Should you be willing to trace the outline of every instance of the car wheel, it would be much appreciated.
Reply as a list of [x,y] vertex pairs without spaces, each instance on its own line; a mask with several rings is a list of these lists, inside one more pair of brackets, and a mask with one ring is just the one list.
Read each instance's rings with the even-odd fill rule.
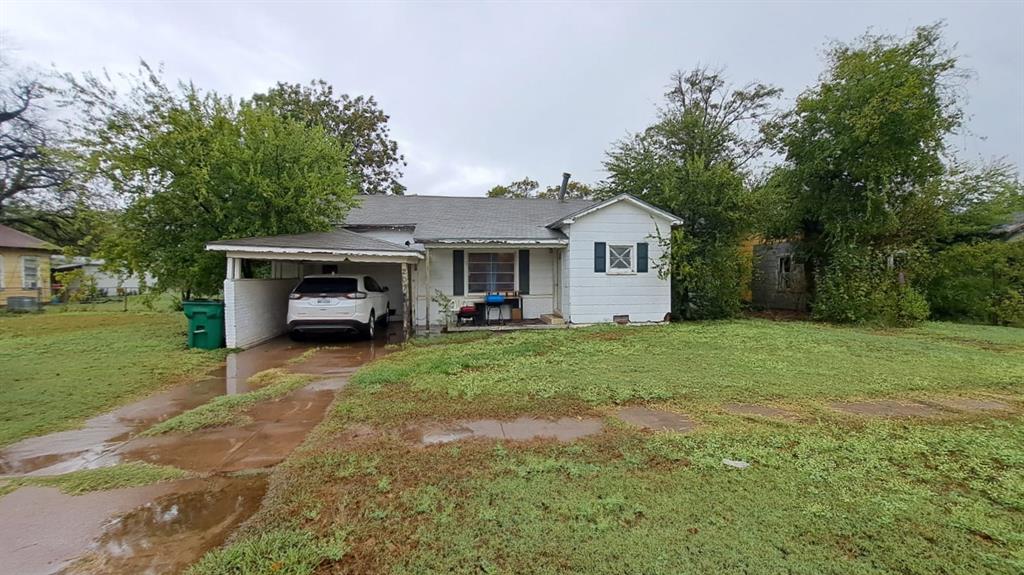
[[301,342],[305,340],[304,333],[297,331],[291,331],[288,335],[291,340],[297,342]]
[[374,339],[376,335],[376,317],[374,311],[371,311],[368,322],[365,327],[364,334],[368,339]]

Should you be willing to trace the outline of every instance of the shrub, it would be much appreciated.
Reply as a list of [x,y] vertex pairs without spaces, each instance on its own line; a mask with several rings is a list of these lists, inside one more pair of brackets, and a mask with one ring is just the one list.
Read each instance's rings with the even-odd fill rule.
[[953,245],[937,253],[934,259],[933,276],[927,285],[926,293],[936,318],[973,321],[1007,325],[1024,325],[1024,312],[1021,301],[1024,297],[1024,242],[988,241]]
[[874,250],[845,248],[835,251],[832,260],[816,278],[817,288],[813,311],[815,319],[838,323],[877,323],[882,325],[906,327],[927,319],[929,312],[928,300],[908,283],[909,272]]

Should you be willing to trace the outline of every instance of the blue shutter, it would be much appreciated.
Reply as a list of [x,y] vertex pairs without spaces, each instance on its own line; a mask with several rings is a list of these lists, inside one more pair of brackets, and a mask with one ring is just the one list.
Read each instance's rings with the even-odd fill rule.
[[519,293],[527,295],[530,293],[530,250],[519,250]]
[[453,295],[461,296],[465,294],[465,286],[464,275],[465,271],[464,260],[464,250],[454,250],[452,254],[453,268]]
[[594,273],[605,273],[606,269],[606,242],[594,242]]
[[636,271],[639,273],[644,273],[648,272],[648,243],[637,243],[637,254]]

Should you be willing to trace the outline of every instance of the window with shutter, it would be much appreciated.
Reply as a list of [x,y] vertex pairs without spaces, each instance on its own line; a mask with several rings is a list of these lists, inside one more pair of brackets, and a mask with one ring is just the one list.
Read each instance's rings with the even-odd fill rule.
[[465,294],[465,265],[464,258],[466,253],[462,250],[454,250],[452,254],[453,268],[453,295],[460,296]]

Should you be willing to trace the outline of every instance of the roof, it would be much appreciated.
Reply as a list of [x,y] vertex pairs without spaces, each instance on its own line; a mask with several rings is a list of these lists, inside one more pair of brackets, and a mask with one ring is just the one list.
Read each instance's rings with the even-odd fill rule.
[[995,227],[989,232],[993,235],[1011,238],[1020,233],[1024,232],[1024,212],[1017,212],[1011,215],[1010,222]]
[[515,240],[528,241],[565,240],[566,236],[559,231],[547,226],[554,221],[598,204],[592,200],[523,199],[475,197],[370,195],[360,197],[361,205],[351,210],[343,224],[356,228],[370,226],[415,226],[414,239],[419,242],[446,240]]
[[574,223],[576,219],[617,203],[625,201],[651,213],[661,216],[670,221],[674,225],[680,224],[681,220],[676,216],[666,211],[656,207],[629,194],[620,194],[602,202],[594,203],[576,212],[565,215],[550,223],[549,227],[557,229],[565,225]]
[[56,247],[48,242],[4,225],[0,225],[0,247],[30,249],[52,251],[57,251]]
[[316,232],[300,234],[245,238],[211,242],[207,243],[207,249],[218,251],[230,251],[234,248],[252,248],[256,247],[267,248],[279,248],[316,251],[345,252],[389,252],[402,253],[415,252],[413,248],[374,238],[340,228],[326,232]]

